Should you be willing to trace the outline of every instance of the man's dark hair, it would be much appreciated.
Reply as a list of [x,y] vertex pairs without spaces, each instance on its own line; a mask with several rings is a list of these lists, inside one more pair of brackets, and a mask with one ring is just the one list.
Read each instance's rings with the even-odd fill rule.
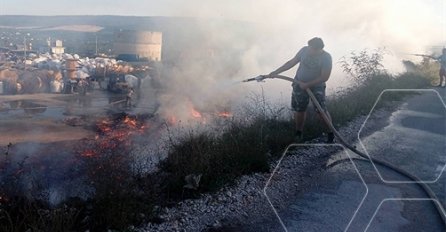
[[324,44],[322,39],[318,37],[315,37],[311,39],[308,42],[308,46],[310,46],[316,49],[322,49],[324,48]]

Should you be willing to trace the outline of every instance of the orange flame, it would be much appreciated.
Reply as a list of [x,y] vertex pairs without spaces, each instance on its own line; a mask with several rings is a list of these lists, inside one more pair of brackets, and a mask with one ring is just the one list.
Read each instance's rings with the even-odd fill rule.
[[96,142],[97,149],[88,149],[83,151],[80,155],[83,157],[94,157],[100,153],[102,149],[112,149],[116,148],[119,144],[123,144],[130,147],[131,143],[130,137],[136,134],[144,134],[147,127],[143,122],[139,122],[136,117],[126,116],[122,121],[107,119],[102,120],[97,123],[98,131],[94,138]]
[[191,112],[192,116],[196,118],[201,118],[202,116],[202,114],[193,108],[192,107]]
[[217,114],[219,117],[223,117],[228,118],[233,116],[231,112],[220,112]]
[[91,150],[88,150],[84,151],[81,155],[81,156],[86,157],[91,157],[95,155],[95,152]]
[[177,118],[173,115],[172,115],[168,117],[167,121],[169,125],[175,125],[177,122]]
[[126,116],[123,122],[129,126],[133,127],[137,127],[137,123],[136,119],[131,119],[130,117]]

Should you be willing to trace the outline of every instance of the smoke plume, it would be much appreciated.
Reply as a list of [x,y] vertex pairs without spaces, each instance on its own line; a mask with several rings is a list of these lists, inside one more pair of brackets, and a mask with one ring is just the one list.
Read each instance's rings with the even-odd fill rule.
[[[259,92],[262,88],[267,97],[288,101],[291,89],[290,84],[282,81],[271,80],[261,86],[253,83],[233,85],[229,83],[255,76],[269,73],[293,57],[302,46],[311,38],[316,36],[324,38],[326,49],[333,57],[334,69],[328,84],[329,92],[336,88],[342,88],[349,84],[349,79],[342,72],[337,62],[344,56],[348,56],[351,51],[359,51],[365,49],[385,48],[387,52],[383,65],[393,74],[403,70],[401,59],[415,59],[408,53],[429,53],[446,44],[446,16],[437,8],[443,4],[438,0],[421,1],[417,0],[384,0],[368,1],[342,0],[333,1],[329,0],[310,1],[296,0],[284,0],[279,2],[271,0],[219,1],[203,1],[193,0],[173,7],[172,15],[199,17],[207,22],[198,24],[199,30],[204,36],[196,39],[193,47],[187,50],[186,59],[170,68],[166,77],[169,82],[166,93],[161,98],[162,111],[167,112],[173,109],[184,109],[187,117],[187,110],[191,105],[204,110],[211,104],[223,104],[222,100],[229,102],[240,102],[249,91]],[[294,77],[295,68],[283,74]],[[183,28],[182,34],[187,35],[190,28]],[[204,56],[203,50],[209,51]]]

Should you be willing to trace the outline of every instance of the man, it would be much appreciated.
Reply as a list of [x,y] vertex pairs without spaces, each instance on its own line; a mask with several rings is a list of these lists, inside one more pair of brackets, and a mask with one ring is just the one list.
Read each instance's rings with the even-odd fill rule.
[[[306,116],[306,110],[309,103],[309,97],[306,91],[309,87],[314,94],[330,120],[332,120],[325,106],[325,82],[329,79],[332,68],[332,59],[330,54],[323,50],[324,46],[323,39],[316,37],[308,41],[308,46],[303,47],[294,57],[276,70],[267,75],[267,76],[271,78],[291,68],[300,63],[292,85],[293,87],[291,102],[292,109],[296,112],[294,113],[295,127],[295,142],[302,142],[303,134],[303,129]],[[333,133],[329,132],[327,136],[327,143],[333,143],[334,137]]]
[[446,87],[446,53],[446,48],[443,48],[442,51],[442,55],[438,57],[432,57],[435,59],[440,62],[440,69],[439,74],[440,78],[439,87],[443,85],[442,84],[444,80],[445,81],[445,85],[442,86],[444,87]]
[[88,82],[84,79],[80,79],[78,83],[78,87],[79,87],[78,93],[82,96],[85,96],[87,92]]
[[132,105],[132,98],[134,94],[134,90],[132,87],[128,89],[128,92],[126,96],[126,105],[127,107],[131,107]]

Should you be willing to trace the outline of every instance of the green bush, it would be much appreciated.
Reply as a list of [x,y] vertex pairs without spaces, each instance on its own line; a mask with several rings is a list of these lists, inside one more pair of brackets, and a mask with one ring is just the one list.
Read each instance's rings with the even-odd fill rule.
[[362,83],[367,81],[368,79],[378,75],[386,74],[386,71],[382,63],[386,50],[383,48],[379,48],[370,52],[366,49],[361,51],[358,54],[354,51],[351,52],[349,57],[341,57],[340,64],[344,72],[348,74],[355,82]]

